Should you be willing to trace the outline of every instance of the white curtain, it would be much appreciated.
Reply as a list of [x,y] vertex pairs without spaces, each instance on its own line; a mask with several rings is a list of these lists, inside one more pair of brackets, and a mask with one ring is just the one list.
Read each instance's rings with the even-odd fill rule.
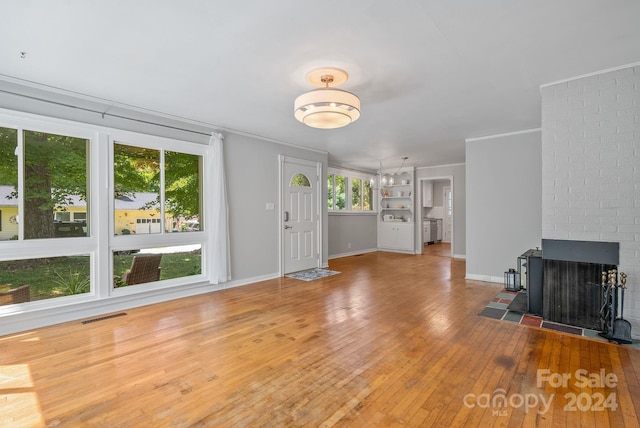
[[210,205],[212,213],[211,220],[211,251],[212,255],[211,272],[211,283],[215,284],[230,281],[230,244],[228,224],[228,209],[224,168],[223,147],[223,135],[213,132],[211,136],[209,143],[212,149],[211,175],[212,185],[210,195],[212,202]]

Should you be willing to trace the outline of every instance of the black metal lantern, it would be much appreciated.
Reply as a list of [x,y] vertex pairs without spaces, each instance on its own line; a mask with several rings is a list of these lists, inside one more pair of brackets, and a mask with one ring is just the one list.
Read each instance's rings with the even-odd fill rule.
[[514,269],[510,268],[509,270],[504,273],[504,286],[505,290],[510,291],[519,291],[521,287],[520,280],[520,273]]

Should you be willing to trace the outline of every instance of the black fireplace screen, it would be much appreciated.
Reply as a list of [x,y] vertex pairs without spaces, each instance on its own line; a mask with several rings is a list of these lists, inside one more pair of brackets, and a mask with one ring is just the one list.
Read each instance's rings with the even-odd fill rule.
[[595,330],[599,330],[600,322],[600,310],[602,306],[601,287],[601,273],[613,269],[617,269],[615,265],[561,261],[544,259],[543,300],[543,319]]
[[602,273],[616,268],[619,261],[619,243],[614,242],[560,240],[542,239],[542,246],[544,276],[543,285],[543,318],[547,320],[596,330],[600,329],[600,310],[603,304],[601,291]]

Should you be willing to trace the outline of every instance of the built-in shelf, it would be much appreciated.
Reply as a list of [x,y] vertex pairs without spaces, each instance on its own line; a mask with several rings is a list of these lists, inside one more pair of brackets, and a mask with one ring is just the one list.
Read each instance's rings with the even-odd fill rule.
[[389,173],[381,172],[381,181],[378,226],[378,247],[385,250],[405,252],[414,252],[414,246],[414,172],[412,168],[404,168],[393,173],[394,184],[384,184],[382,177],[391,177]]

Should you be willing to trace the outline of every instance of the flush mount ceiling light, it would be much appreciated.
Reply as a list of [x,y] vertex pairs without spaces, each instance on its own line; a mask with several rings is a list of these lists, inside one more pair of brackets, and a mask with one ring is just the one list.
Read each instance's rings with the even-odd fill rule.
[[325,129],[331,129],[345,126],[357,120],[360,116],[360,99],[355,95],[345,91],[332,88],[345,82],[348,78],[348,73],[340,69],[329,67],[324,67],[312,71],[307,74],[307,81],[322,88],[307,92],[297,97],[294,103],[294,115],[297,120],[311,127]]

